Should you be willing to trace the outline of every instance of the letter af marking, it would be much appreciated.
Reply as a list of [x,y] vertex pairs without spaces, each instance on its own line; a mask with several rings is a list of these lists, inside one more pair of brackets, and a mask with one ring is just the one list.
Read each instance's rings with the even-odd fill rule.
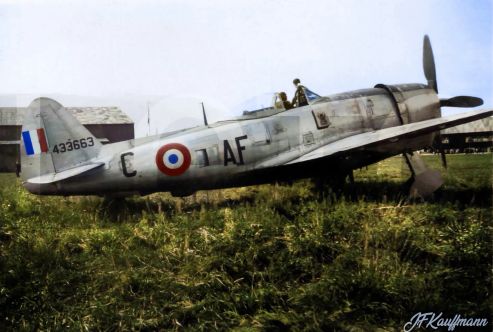
[[231,146],[228,140],[224,140],[224,166],[228,166],[228,163],[231,162],[239,166],[240,165],[244,165],[244,161],[242,151],[246,149],[244,145],[243,147],[240,143],[241,140],[247,139],[247,135],[242,135],[244,136],[235,137],[236,146],[238,155],[238,162],[234,154]]

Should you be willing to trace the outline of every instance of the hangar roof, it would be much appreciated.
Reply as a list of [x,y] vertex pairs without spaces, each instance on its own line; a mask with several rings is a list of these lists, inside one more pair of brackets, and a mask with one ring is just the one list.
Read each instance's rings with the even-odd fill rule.
[[0,125],[7,126],[13,126],[20,125],[19,120],[17,116],[17,108],[13,107],[4,107],[0,108]]
[[66,109],[72,113],[81,123],[86,125],[89,124],[134,124],[131,118],[127,116],[124,112],[117,107],[66,107]]
[[474,133],[481,132],[493,132],[493,117],[489,117],[479,120],[475,121],[454,127],[449,128],[441,131],[442,134],[456,134],[467,133],[476,132]]
[[[133,124],[132,119],[125,114],[122,110],[117,107],[65,107],[65,109],[73,114],[83,125],[100,124]],[[22,125],[25,108],[7,107],[0,107],[0,125],[13,126],[18,126]]]

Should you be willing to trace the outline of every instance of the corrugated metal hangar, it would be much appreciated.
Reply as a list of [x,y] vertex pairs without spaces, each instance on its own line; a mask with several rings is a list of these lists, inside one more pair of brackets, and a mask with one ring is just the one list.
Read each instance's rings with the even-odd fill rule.
[[[70,112],[97,138],[104,144],[122,141],[134,138],[134,123],[124,112],[117,107],[66,107],[66,110]],[[12,107],[0,107],[0,172],[15,172],[16,168],[16,162],[19,157],[19,153],[21,130],[25,109]]]
[[487,118],[461,125],[443,130],[441,133],[442,145],[446,153],[460,153],[483,152],[493,152],[493,117]]

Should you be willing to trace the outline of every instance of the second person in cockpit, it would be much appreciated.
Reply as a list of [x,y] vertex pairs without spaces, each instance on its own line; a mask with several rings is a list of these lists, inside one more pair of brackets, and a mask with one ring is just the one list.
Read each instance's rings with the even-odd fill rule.
[[306,98],[303,85],[301,85],[300,80],[296,77],[293,81],[294,86],[295,84],[296,89],[295,94],[292,101],[292,106],[295,107],[299,107],[308,105],[308,102]]

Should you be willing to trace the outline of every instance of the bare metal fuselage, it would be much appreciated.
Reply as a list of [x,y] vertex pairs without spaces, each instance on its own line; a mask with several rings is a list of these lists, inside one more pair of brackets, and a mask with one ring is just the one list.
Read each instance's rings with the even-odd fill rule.
[[[407,84],[392,86],[378,86],[372,89],[360,90],[321,98],[310,105],[289,110],[272,110],[200,127],[102,146],[98,159],[105,163],[104,167],[58,182],[39,185],[25,184],[30,191],[40,194],[73,195],[84,194],[145,194],[161,191],[169,191],[176,195],[186,195],[198,190],[230,187],[317,176],[340,176],[342,172],[367,165],[387,157],[429,146],[434,138],[432,134],[388,144],[335,158],[328,157],[309,163],[286,165],[290,161],[331,142],[362,133],[440,117],[439,100],[435,91],[423,84]],[[188,169],[177,177],[164,174],[157,165],[156,155],[162,146],[176,143],[185,146],[190,152],[191,161]]]

